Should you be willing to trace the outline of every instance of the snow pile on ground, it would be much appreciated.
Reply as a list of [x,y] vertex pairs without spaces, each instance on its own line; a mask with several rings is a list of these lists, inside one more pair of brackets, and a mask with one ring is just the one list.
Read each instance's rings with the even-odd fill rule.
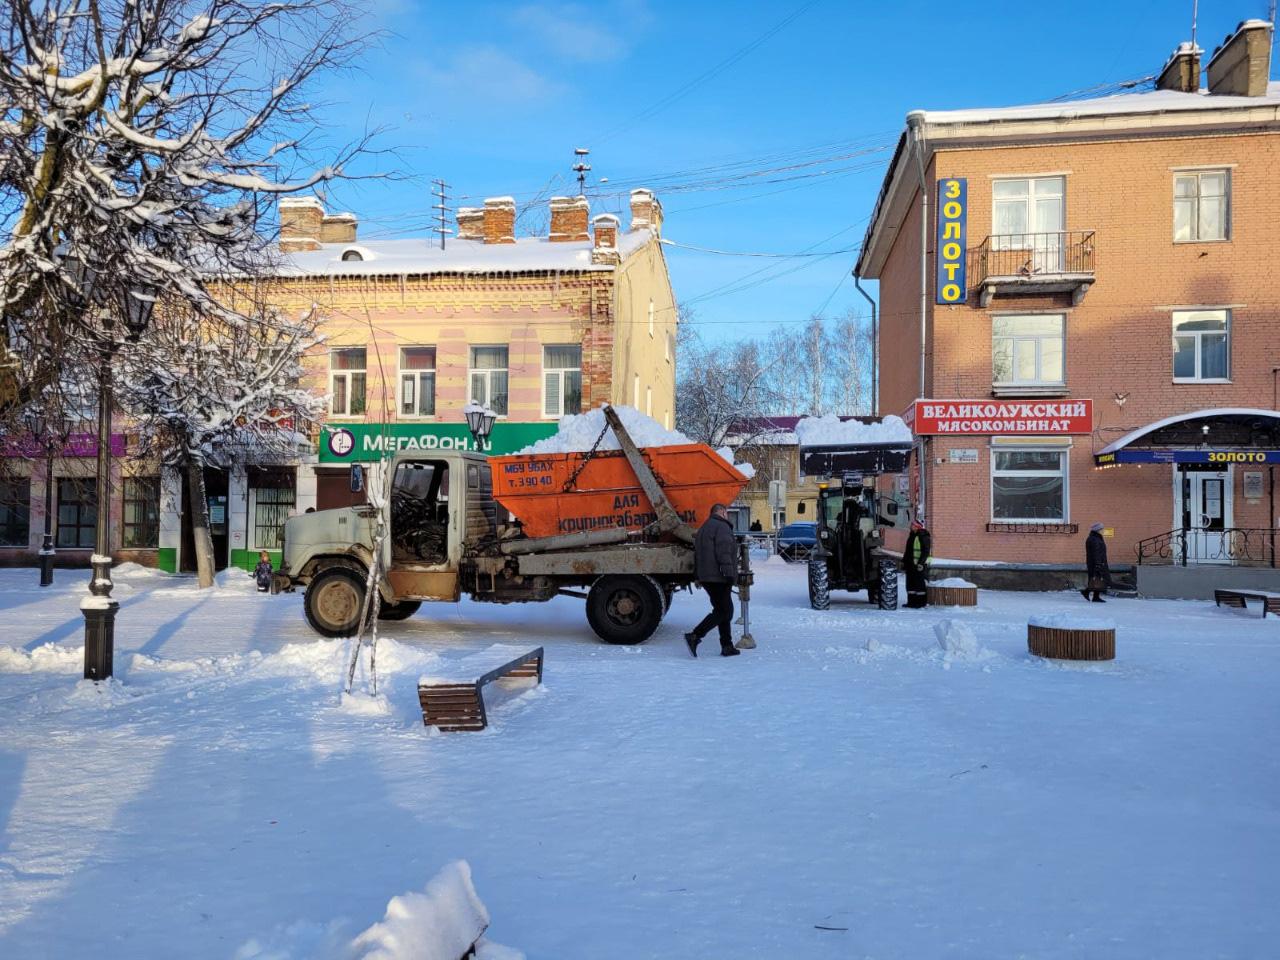
[[[395,897],[388,903],[384,919],[359,935],[353,943],[359,960],[456,960],[465,955],[489,925],[489,914],[475,891],[467,861],[457,861],[448,865],[428,883],[423,892],[411,892]],[[508,957],[522,955],[507,951]]]
[[975,584],[959,577],[952,577],[936,581],[930,581],[928,585],[933,587],[958,589],[963,588],[976,588]]
[[963,660],[985,659],[993,654],[983,648],[973,630],[965,623],[949,619],[945,619],[933,624],[938,646],[948,659]]
[[152,567],[147,567],[132,561],[126,561],[111,567],[111,575],[113,580],[128,579],[146,579],[170,576],[166,572]]
[[858,420],[843,420],[834,414],[821,417],[806,417],[797,423],[795,433],[801,446],[821,446],[908,443],[912,442],[912,433],[900,416],[887,415],[879,423],[865,423]]
[[1074,630],[1113,630],[1117,627],[1115,621],[1110,618],[1072,613],[1037,613],[1029,617],[1028,622],[1029,626]]
[[[586,452],[593,449],[618,451],[621,447],[617,437],[611,429],[607,430],[603,406],[583,414],[566,416],[560,422],[557,433],[517,451],[517,455]],[[681,432],[667,429],[655,420],[632,407],[614,405],[614,409],[635,444],[642,448],[687,445],[695,442]],[[734,451],[729,447],[723,447],[715,451],[719,456],[749,479],[755,474],[753,465],[734,463]]]
[[83,670],[84,660],[83,645],[66,646],[53,643],[47,643],[30,650],[0,645],[0,673],[75,673]]

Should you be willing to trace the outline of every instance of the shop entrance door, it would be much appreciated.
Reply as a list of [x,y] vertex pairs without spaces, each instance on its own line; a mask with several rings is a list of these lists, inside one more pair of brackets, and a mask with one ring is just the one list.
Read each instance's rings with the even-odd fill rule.
[[1187,563],[1210,564],[1215,563],[1228,564],[1233,562],[1230,537],[1227,532],[1232,526],[1232,474],[1230,468],[1225,471],[1214,470],[1210,471],[1185,467],[1175,474],[1175,480],[1181,480],[1178,489],[1178,517],[1187,543]]

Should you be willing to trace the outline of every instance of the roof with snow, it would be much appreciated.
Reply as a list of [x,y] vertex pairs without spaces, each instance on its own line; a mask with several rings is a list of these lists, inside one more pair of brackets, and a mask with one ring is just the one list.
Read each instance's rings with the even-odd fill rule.
[[[345,276],[415,275],[439,273],[499,273],[609,271],[616,268],[611,263],[595,264],[591,262],[593,240],[556,242],[540,237],[525,237],[506,244],[487,244],[481,241],[449,239],[441,251],[438,239],[420,238],[385,240],[361,240],[354,242],[322,244],[319,250],[280,254],[279,276]],[[652,230],[631,230],[618,236],[615,249],[625,259],[656,238]],[[359,255],[360,259],[343,259],[343,254]]]

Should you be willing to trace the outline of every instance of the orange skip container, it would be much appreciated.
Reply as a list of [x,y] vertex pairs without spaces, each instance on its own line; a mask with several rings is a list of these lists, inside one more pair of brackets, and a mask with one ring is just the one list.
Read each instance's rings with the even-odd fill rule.
[[[618,528],[637,531],[657,519],[653,506],[642,489],[622,450],[597,451],[588,461],[585,453],[523,454],[490,457],[494,498],[520,520],[527,535],[534,538]],[[677,513],[693,528],[702,525],[714,503],[732,504],[748,480],[704,443],[671,446],[641,448],[642,455]]]

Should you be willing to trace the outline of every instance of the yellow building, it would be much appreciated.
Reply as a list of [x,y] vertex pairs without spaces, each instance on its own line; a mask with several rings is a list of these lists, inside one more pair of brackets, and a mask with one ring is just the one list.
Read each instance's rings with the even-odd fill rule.
[[[324,341],[306,355],[304,384],[328,395],[328,412],[314,450],[283,463],[238,462],[226,472],[207,475],[217,566],[251,566],[259,549],[277,549],[284,519],[291,513],[350,504],[349,465],[363,461],[376,476],[382,457],[396,449],[466,449],[475,446],[462,412],[471,400],[490,406],[499,416],[485,450],[509,453],[555,432],[560,418],[607,402],[633,406],[670,428],[674,418],[676,309],[660,238],[662,206],[648,189],[631,192],[628,229],[611,213],[591,217],[586,197],[551,199],[548,236],[515,237],[515,202],[497,197],[457,212],[458,233],[441,246],[438,238],[362,240],[353,214],[329,214],[316,197],[288,198],[280,201],[280,264],[266,287],[267,299],[291,315],[318,309]],[[179,516],[161,516],[160,565],[191,568],[190,538]]]
[[[790,523],[798,521],[816,521],[818,478],[801,475],[798,441],[793,429],[802,417],[794,416],[778,416],[742,421],[729,441],[735,448],[735,459],[753,464],[756,472],[735,502],[735,506],[746,509],[748,524],[759,523],[761,531],[771,533]],[[775,503],[770,502],[771,486],[781,495]],[[783,488],[773,487],[777,483],[785,484]]]

